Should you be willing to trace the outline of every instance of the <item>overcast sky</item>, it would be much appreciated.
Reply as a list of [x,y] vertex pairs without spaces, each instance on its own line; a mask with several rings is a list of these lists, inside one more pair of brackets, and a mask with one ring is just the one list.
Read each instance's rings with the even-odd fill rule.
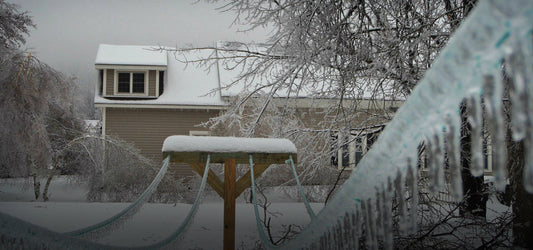
[[6,0],[20,6],[22,10],[28,11],[37,27],[32,30],[27,40],[26,47],[43,61],[60,71],[79,77],[81,83],[95,79],[94,61],[98,44],[104,43],[109,44],[181,46],[192,45],[211,45],[218,40],[234,40],[246,42],[263,42],[267,35],[267,31],[241,32],[246,27],[240,26],[230,27],[235,17],[234,13],[230,12],[221,13],[217,8],[222,4],[209,4],[204,1],[180,0]]

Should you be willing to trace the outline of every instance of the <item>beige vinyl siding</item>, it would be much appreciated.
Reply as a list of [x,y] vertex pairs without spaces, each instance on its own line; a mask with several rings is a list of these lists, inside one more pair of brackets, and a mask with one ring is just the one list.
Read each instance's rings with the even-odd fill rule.
[[151,96],[156,96],[156,77],[157,71],[153,70],[151,70],[149,71],[148,86],[148,95]]
[[114,95],[114,70],[112,69],[106,69],[106,86],[105,95]]
[[[108,108],[106,108],[106,135],[117,136],[126,141],[133,143],[135,147],[141,150],[141,154],[159,163],[162,159],[162,154],[161,150],[164,139],[171,135],[189,135],[189,131],[194,130],[207,130],[203,128],[196,127],[196,125],[209,120],[209,118],[217,116],[219,111],[195,110],[161,109]],[[190,167],[182,165],[172,171],[176,174],[183,175],[189,175],[192,173]]]

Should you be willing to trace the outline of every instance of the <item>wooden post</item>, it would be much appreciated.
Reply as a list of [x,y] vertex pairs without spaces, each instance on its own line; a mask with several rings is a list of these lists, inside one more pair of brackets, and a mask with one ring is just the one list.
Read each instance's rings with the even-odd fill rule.
[[226,159],[224,162],[224,239],[223,237],[224,250],[235,250],[235,209],[236,194],[235,190],[236,182],[236,159]]

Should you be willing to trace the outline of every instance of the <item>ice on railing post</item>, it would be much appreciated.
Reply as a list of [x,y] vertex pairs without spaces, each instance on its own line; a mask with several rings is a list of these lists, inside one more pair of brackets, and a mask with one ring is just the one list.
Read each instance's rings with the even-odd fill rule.
[[474,94],[466,99],[468,118],[467,117],[468,122],[471,126],[470,136],[471,140],[471,157],[470,172],[474,177],[478,177],[484,174],[483,142],[483,126],[482,109],[479,95]]
[[450,179],[452,187],[452,194],[455,200],[458,201],[462,200],[463,196],[463,191],[461,171],[460,150],[461,150],[460,143],[460,135],[461,123],[459,117],[456,113],[447,115],[445,119],[446,127],[446,140],[445,144],[446,148],[446,152],[448,157],[448,163],[450,174]]
[[502,109],[502,87],[503,89],[501,78],[498,71],[497,76],[491,75],[485,75],[483,78],[483,94],[486,108],[487,118],[493,145],[493,162],[492,160],[493,171],[495,178],[495,188],[499,191],[504,191],[506,186],[507,172],[507,167],[506,165],[507,161],[506,140],[505,135],[506,129],[504,123],[504,119]]
[[397,175],[394,181],[395,190],[396,192],[396,196],[398,203],[399,218],[400,222],[399,223],[401,233],[406,231],[407,219],[406,201],[405,196],[404,183],[402,180],[402,174],[398,168],[398,170]]

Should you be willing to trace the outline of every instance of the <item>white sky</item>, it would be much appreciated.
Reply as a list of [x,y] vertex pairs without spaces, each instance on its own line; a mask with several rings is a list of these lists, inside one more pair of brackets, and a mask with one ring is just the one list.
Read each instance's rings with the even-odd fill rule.
[[192,0],[6,0],[20,6],[22,10],[28,11],[37,27],[30,34],[27,40],[26,48],[40,59],[55,68],[69,75],[74,75],[78,77],[81,84],[91,84],[96,75],[94,64],[97,48],[99,43],[137,45],[193,46],[211,45],[218,40],[234,40],[246,42],[263,42],[268,34],[266,31],[238,32],[246,27],[240,26],[231,26],[236,14],[230,12],[221,13],[217,8],[224,3],[212,4],[201,1],[197,2]]

